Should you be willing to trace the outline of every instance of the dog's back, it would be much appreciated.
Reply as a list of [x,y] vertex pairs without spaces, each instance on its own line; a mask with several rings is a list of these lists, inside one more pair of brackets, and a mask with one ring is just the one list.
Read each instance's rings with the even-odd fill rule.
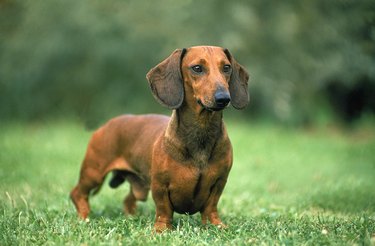
[[[155,141],[164,131],[167,126],[169,119],[167,116],[152,114],[146,115],[123,115],[112,119],[97,130],[93,135],[90,141],[88,152],[95,152],[95,154],[105,159],[102,163],[113,163],[118,159],[122,159],[134,169],[138,169],[133,171],[142,173],[149,168],[149,164],[151,160],[152,150],[152,146]],[[108,167],[103,167],[108,172],[116,168],[112,168],[110,164]],[[124,169],[119,166],[116,165],[117,169],[118,168]]]
[[[81,172],[87,172],[91,174],[91,179],[95,180],[99,183],[102,183],[102,179],[110,172],[115,171],[109,186],[115,188],[125,181],[126,176],[133,175],[141,179],[138,181],[148,185],[149,181],[148,175],[151,161],[153,144],[163,133],[168,124],[169,117],[163,115],[149,114],[147,115],[123,115],[112,119],[97,130],[93,134],[87,149],[85,158],[83,162]],[[94,193],[99,192],[100,186]]]

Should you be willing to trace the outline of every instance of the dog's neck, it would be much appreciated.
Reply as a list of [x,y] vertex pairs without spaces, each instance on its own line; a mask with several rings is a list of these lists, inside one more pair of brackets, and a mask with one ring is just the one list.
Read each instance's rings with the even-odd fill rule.
[[203,109],[197,111],[186,105],[182,105],[179,109],[173,111],[171,118],[165,133],[165,139],[164,143],[167,147],[166,149],[173,158],[181,162],[189,162],[199,167],[203,167],[207,165],[210,158],[212,157],[216,143],[222,135],[223,131],[222,111],[214,112]]

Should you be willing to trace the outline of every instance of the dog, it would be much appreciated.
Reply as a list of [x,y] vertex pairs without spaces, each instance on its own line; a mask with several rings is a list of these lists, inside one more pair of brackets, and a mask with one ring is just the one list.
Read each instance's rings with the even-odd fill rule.
[[223,110],[230,104],[237,109],[244,109],[249,102],[248,83],[249,76],[243,66],[238,63],[227,49],[214,46],[196,46],[185,49],[177,49],[171,55],[149,71],[146,76],[153,95],[160,104],[173,110],[171,117],[159,115],[124,115],[112,119],[94,133],[89,143],[82,165],[78,183],[71,192],[70,196],[81,218],[86,219],[90,211],[89,194],[98,192],[107,174],[114,172],[109,186],[116,188],[126,180],[130,183],[130,191],[124,201],[124,213],[133,215],[136,210],[136,201],[146,201],[150,188],[156,208],[155,231],[162,232],[172,228],[173,212],[192,214],[200,211],[202,224],[210,223],[222,228],[226,227],[219,216],[217,206],[232,166],[232,147],[223,120]]

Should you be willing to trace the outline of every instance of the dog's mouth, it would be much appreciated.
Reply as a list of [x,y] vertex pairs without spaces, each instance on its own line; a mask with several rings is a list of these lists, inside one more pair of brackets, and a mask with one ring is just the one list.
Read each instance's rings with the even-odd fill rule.
[[215,107],[209,107],[203,104],[201,100],[199,99],[198,98],[197,102],[200,106],[204,108],[205,110],[213,112],[216,111],[220,111],[226,108],[227,105],[219,106],[216,105]]

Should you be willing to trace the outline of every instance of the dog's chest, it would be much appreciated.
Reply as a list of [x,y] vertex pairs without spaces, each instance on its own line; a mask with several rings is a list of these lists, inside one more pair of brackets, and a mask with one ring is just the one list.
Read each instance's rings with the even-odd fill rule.
[[209,196],[213,186],[218,179],[218,174],[214,170],[194,168],[184,168],[179,170],[178,174],[173,177],[168,187],[169,197],[173,210],[179,213],[187,213],[192,214],[198,212],[202,208],[204,204],[207,200]]

